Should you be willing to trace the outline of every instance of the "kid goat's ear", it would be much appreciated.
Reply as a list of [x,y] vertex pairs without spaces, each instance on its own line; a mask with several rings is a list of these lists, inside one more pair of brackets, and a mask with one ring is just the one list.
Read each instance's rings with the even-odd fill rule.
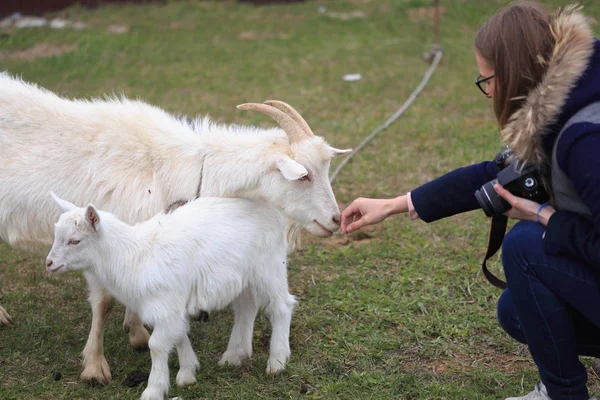
[[50,193],[53,199],[62,213],[64,213],[72,210],[76,208],[77,207],[73,204],[67,201],[60,198],[52,191]]
[[90,225],[93,231],[96,232],[98,231],[100,222],[99,214],[94,206],[90,204],[90,205],[87,206],[85,216],[86,214],[86,220]]

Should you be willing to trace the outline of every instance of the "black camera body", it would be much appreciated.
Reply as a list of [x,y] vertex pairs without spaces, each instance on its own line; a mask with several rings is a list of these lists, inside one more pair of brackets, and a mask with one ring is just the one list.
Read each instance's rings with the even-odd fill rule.
[[517,168],[517,161],[514,159],[508,161],[513,151],[507,146],[495,156],[494,161],[499,170],[496,179],[486,183],[479,189],[475,193],[475,197],[487,216],[489,217],[502,214],[511,208],[510,204],[497,194],[493,187],[497,182],[515,196],[531,200],[541,204],[549,200],[549,195],[545,190],[542,183],[539,171],[535,168],[531,166],[526,166],[520,169]]

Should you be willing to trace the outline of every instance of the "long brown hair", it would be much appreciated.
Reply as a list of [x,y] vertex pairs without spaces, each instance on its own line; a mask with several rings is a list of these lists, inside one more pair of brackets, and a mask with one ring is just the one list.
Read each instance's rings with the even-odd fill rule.
[[546,9],[536,2],[526,1],[510,5],[491,17],[478,31],[474,45],[475,49],[495,72],[494,85],[494,111],[501,129],[505,126],[514,112],[523,104],[524,98],[541,80],[547,68],[547,63],[553,51],[554,41],[550,27],[552,16]]

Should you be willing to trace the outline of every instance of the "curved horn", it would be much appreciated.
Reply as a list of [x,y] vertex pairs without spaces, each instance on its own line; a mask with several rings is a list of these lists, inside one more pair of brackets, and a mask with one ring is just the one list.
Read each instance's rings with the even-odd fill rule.
[[290,117],[290,116],[278,109],[269,105],[258,103],[245,103],[237,106],[238,109],[243,110],[250,110],[257,111],[269,116],[278,123],[285,132],[292,143],[301,141],[307,137],[300,128],[296,121]]
[[270,100],[263,102],[269,105],[275,107],[284,112],[297,122],[301,128],[304,133],[310,138],[314,137],[314,134],[308,124],[298,111],[288,104],[284,102],[276,100]]

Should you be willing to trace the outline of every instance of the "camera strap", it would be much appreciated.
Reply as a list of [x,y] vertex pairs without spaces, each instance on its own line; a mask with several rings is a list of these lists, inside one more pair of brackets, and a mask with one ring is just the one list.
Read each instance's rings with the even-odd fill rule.
[[490,233],[488,247],[482,266],[483,273],[488,281],[494,286],[500,289],[506,289],[506,283],[489,271],[486,265],[487,260],[493,256],[494,256],[501,246],[505,235],[508,222],[508,218],[504,215],[496,215],[491,218]]

